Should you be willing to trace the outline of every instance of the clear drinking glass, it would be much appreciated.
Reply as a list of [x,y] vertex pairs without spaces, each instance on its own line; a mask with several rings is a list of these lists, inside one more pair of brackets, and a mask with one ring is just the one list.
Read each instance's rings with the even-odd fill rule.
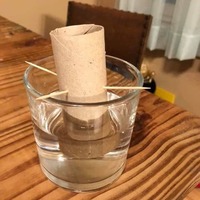
[[[57,76],[51,74],[36,68],[29,66],[24,75],[24,82],[26,87],[32,119],[34,134],[41,166],[44,173],[50,180],[59,186],[73,190],[77,192],[94,190],[105,186],[116,180],[122,173],[124,169],[133,128],[139,98],[140,90],[130,89],[110,89],[106,91],[107,100],[90,103],[86,102],[71,102],[66,100],[67,94],[64,94],[42,100],[38,100],[37,98],[58,90],[58,85]],[[107,86],[143,86],[143,78],[139,71],[131,64],[123,60],[110,56],[106,56],[107,78]],[[35,63],[50,70],[55,71],[53,57],[48,57]],[[89,119],[89,117],[93,116],[93,119]]]

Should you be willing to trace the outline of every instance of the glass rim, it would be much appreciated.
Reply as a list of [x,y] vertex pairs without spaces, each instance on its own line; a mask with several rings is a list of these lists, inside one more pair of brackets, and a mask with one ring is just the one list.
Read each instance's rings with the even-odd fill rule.
[[[56,99],[58,98],[49,97],[45,99],[39,100],[41,101],[50,102],[56,104],[58,104],[64,106],[78,107],[79,106],[83,107],[94,106],[98,106],[109,105],[119,103],[125,101],[123,100],[128,100],[137,96],[140,92],[140,90],[136,89],[132,89],[129,93],[115,99],[103,101],[95,102],[83,102],[85,103],[79,102],[75,102],[64,100]],[[45,95],[38,92],[31,84],[28,80],[28,76],[31,71],[34,67],[30,65],[29,65],[25,71],[24,73],[23,80],[25,86],[28,91],[33,95],[37,97],[41,97],[41,96]],[[120,58],[118,58],[114,56],[106,55],[106,58],[109,58],[117,60],[127,65],[131,68],[133,69],[136,74],[137,78],[137,82],[136,86],[142,86],[144,81],[143,77],[140,71],[132,64]],[[41,59],[39,60],[38,61],[47,59],[53,57],[53,55]]]

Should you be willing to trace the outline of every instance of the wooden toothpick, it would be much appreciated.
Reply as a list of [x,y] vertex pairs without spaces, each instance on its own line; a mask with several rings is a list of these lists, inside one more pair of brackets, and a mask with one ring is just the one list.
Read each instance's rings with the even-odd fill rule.
[[135,86],[104,86],[104,89],[135,89],[139,90],[144,89],[150,89],[150,87]]
[[[105,86],[102,88],[107,89],[126,89],[124,90],[129,89],[134,89],[138,90],[147,89],[151,89],[150,87],[134,86]],[[52,72],[52,71],[37,65],[30,62],[24,61],[28,64],[39,69],[47,72],[57,76],[58,75],[54,72]],[[45,98],[44,99],[49,97],[54,96],[61,94],[62,94],[62,92],[66,93],[66,91],[59,91],[61,92],[57,91],[59,92],[54,92],[47,95],[42,96],[36,99],[41,99]]]
[[68,93],[68,90],[64,90],[66,91],[59,91],[53,92],[49,94],[38,97],[36,100],[41,100],[51,97],[58,96],[59,95]]
[[32,66],[44,71],[57,76],[57,74],[56,73],[52,71],[42,67],[33,63],[26,61],[24,62]]

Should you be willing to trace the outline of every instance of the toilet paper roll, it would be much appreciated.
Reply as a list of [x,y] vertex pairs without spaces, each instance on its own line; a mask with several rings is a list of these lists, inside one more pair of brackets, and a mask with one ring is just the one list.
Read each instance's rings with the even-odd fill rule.
[[[80,102],[85,103],[105,101],[106,99],[106,93],[103,87],[106,85],[106,77],[105,54],[104,27],[92,24],[86,25],[80,25],[61,28],[56,29],[50,32],[55,63],[58,77],[59,89],[62,90],[68,90],[67,100],[74,102]],[[68,109],[67,113],[81,120],[88,120],[98,118],[106,111],[104,108],[94,108],[92,112],[88,112],[86,108],[82,113],[72,109]]]
[[[50,32],[54,57],[58,78],[59,90],[69,90],[66,99],[68,101],[82,103],[90,103],[106,101],[107,95],[104,87],[107,83],[106,72],[105,50],[104,33],[104,29],[102,26],[92,24],[80,25],[61,28],[56,29]],[[81,157],[91,157],[93,158],[101,156],[116,148],[118,141],[119,141],[118,136],[115,132],[111,134],[112,127],[112,123],[107,106],[66,106],[64,109],[63,114],[65,129],[67,130],[65,134],[58,133],[60,148],[63,153],[70,156]]]

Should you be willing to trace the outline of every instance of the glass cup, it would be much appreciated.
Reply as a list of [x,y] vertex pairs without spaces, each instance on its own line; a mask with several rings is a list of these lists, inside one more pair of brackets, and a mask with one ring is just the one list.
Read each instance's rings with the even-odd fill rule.
[[[94,190],[105,186],[116,180],[123,172],[127,158],[127,154],[132,134],[140,91],[135,89],[109,89],[105,90],[106,99],[90,103],[88,102],[72,102],[67,100],[67,94],[62,94],[44,99],[38,99],[39,97],[59,90],[58,85],[57,76],[51,74],[31,66],[29,66],[24,75],[24,81],[28,96],[33,125],[34,134],[40,161],[40,165],[45,175],[53,182],[59,186],[73,190],[77,192]],[[107,78],[107,86],[143,86],[143,79],[141,73],[131,64],[121,59],[110,56],[106,56]],[[36,64],[48,69],[55,71],[53,57],[49,57],[38,61]]]

